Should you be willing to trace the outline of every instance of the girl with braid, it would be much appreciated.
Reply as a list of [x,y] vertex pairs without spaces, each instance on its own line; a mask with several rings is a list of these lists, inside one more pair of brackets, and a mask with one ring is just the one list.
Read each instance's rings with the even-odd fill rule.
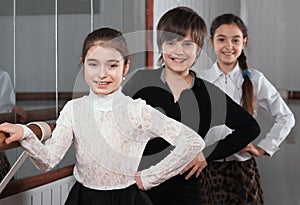
[[[203,204],[220,204],[224,205],[241,204],[254,204],[259,205],[264,204],[262,187],[260,183],[260,177],[254,157],[259,157],[265,155],[270,157],[278,150],[280,145],[289,133],[295,122],[293,114],[284,101],[276,89],[265,77],[262,73],[254,69],[249,69],[247,63],[245,54],[243,50],[248,40],[247,29],[242,20],[238,17],[232,14],[223,14],[214,19],[211,25],[210,32],[210,43],[216,55],[217,59],[211,69],[200,71],[199,75],[203,78],[218,86],[234,100],[247,110],[251,115],[256,116],[258,109],[263,109],[269,112],[275,119],[273,126],[270,130],[257,144],[251,143],[238,153],[224,159],[210,162],[202,174],[203,180],[202,196]],[[204,191],[213,191],[213,199],[208,199],[208,194]]]

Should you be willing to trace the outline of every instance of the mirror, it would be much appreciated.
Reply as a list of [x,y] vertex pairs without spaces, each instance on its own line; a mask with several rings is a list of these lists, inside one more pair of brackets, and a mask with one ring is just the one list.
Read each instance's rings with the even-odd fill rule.
[[[64,105],[67,99],[72,98],[73,85],[80,70],[78,66],[81,46],[83,39],[91,29],[91,8],[93,8],[94,15],[99,15],[100,7],[100,1],[92,1],[94,6],[91,6],[91,1],[57,1],[53,0],[43,1],[32,0],[24,2],[20,0],[10,1],[1,0],[0,18],[1,32],[0,42],[1,42],[0,54],[1,65],[0,69],[6,72],[12,83],[14,100],[13,104],[23,109],[27,112],[31,110],[51,108],[58,108]],[[17,179],[42,173],[27,159],[13,178]],[[23,151],[22,148],[14,148],[2,152],[1,156],[6,157],[11,165],[15,162]],[[64,159],[58,166],[58,168],[74,164],[74,157],[71,148]],[[1,86],[1,89],[6,89],[7,86]],[[9,112],[8,108],[2,112]],[[27,121],[31,121],[35,119],[27,119]]]
[[[21,107],[27,112],[32,110],[53,108],[57,109],[55,114],[58,116],[58,111],[68,100],[72,99],[75,84],[82,76],[81,69],[79,63],[83,41],[87,34],[95,28],[104,27],[112,27],[123,31],[124,34],[133,31],[144,30],[144,15],[145,2],[137,0],[131,0],[131,4],[126,4],[117,0],[106,1],[94,0],[90,1],[74,0],[61,1],[55,0],[44,0],[46,1],[32,0],[25,1],[19,0],[0,0],[1,5],[0,10],[1,42],[0,55],[1,69],[6,71],[12,82],[16,103],[16,105]],[[32,163],[28,158],[14,177],[14,179],[19,179],[41,173]],[[131,65],[131,70],[137,67],[144,67],[144,50],[138,49],[134,49],[139,51],[133,54],[133,59]],[[14,148],[4,151],[11,165],[16,161],[22,152],[22,148]],[[57,168],[61,168],[73,164],[75,159],[72,147]],[[144,38],[140,35],[141,41],[137,46],[143,45]],[[138,12],[127,12],[133,9],[132,4]],[[30,118],[29,122],[35,120]],[[128,45],[133,50],[132,45]]]

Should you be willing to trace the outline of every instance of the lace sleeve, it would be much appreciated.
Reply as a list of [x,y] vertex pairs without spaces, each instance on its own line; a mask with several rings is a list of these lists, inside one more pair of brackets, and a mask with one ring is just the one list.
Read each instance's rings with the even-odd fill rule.
[[42,170],[49,170],[55,167],[61,160],[70,146],[72,142],[73,138],[73,134],[72,132],[70,119],[72,119],[72,106],[67,106],[67,104],[61,112],[60,116],[57,121],[57,125],[52,134],[51,138],[45,141],[45,144],[42,143],[28,127],[24,126],[24,137],[20,142],[22,146],[27,153],[30,157],[31,161],[35,164],[36,167]]
[[205,145],[203,140],[196,132],[179,122],[166,116],[152,107],[145,105],[142,109],[142,120],[141,120],[144,125],[145,132],[150,136],[155,137],[161,137],[168,141],[171,144],[175,146],[175,148],[167,157],[157,164],[141,172],[141,178],[143,185],[145,189],[150,189],[150,188],[158,185],[168,179],[178,174],[199,152],[203,149]]

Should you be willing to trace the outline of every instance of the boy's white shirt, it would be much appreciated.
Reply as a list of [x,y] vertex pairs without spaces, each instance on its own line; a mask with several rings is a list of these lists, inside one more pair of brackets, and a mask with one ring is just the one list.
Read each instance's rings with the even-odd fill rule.
[[[262,73],[254,69],[250,69],[251,75],[251,79],[254,89],[255,100],[254,117],[256,117],[258,109],[261,108],[267,110],[274,118],[275,122],[269,132],[258,142],[257,146],[261,147],[268,155],[272,156],[279,148],[279,146],[287,136],[295,124],[294,115],[281,97],[279,93],[276,89],[265,77]],[[231,97],[236,102],[239,104],[242,96],[242,87],[243,79],[241,71],[238,63],[234,69],[225,75],[218,67],[216,62],[210,69],[204,70],[199,70],[196,75],[216,85]],[[210,133],[218,139],[225,138],[224,134],[230,133],[230,129],[225,126],[222,126]],[[241,155],[237,153],[225,159],[232,160],[244,161],[251,158],[251,154],[247,153]],[[206,137],[208,139],[212,137]]]

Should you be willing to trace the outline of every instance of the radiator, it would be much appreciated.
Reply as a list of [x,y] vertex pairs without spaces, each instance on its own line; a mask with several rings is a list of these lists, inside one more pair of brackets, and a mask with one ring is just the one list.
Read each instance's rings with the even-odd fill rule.
[[0,205],[63,205],[65,201],[70,190],[75,182],[75,180],[73,176],[69,176],[69,177],[64,178],[48,184],[17,194],[1,199],[0,200]]

